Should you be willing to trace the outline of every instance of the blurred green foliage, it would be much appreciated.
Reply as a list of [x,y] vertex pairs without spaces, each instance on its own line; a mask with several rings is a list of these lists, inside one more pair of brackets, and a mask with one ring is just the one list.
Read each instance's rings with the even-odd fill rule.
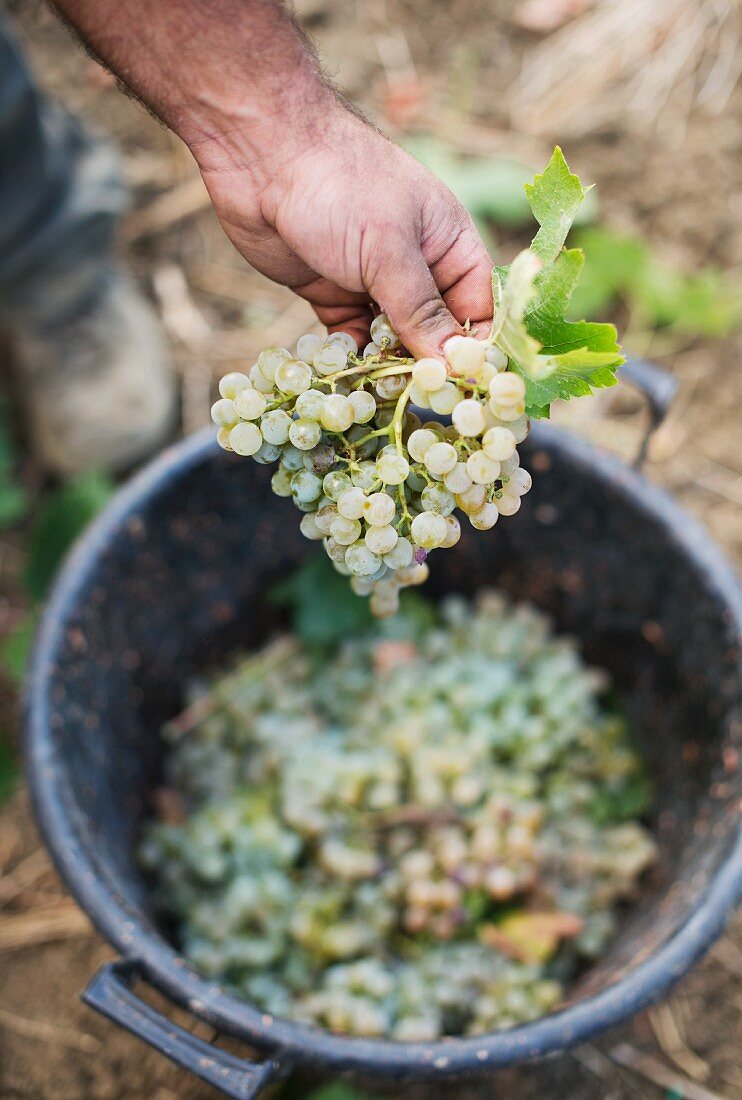
[[308,1094],[307,1100],[374,1100],[367,1094],[359,1091],[347,1083],[337,1082],[320,1087]]
[[107,475],[97,472],[86,472],[70,479],[45,498],[33,522],[28,541],[28,559],[23,582],[30,596],[35,602],[43,599],[63,557],[74,540],[98,512],[110,496],[113,488],[112,482]]
[[585,263],[582,278],[572,297],[570,314],[574,319],[591,318],[606,312],[620,299],[629,309],[631,329],[669,329],[681,335],[724,337],[742,321],[742,284],[738,278],[709,267],[690,273],[684,273],[659,260],[646,242],[637,237],[619,233],[606,227],[590,227],[578,231],[570,241],[585,252]]
[[[423,134],[410,137],[405,142],[406,149],[445,184],[468,210],[480,229],[487,233],[487,222],[513,229],[532,226],[533,218],[524,185],[533,181],[533,168],[515,160],[498,157],[462,156],[440,138]],[[597,213],[597,200],[593,189],[588,193],[576,219],[578,225],[594,220]]]
[[29,611],[21,619],[14,628],[0,643],[0,663],[5,674],[17,683],[22,682],[37,623],[37,614],[33,611]]
[[[581,227],[571,234],[569,244],[583,249],[586,259],[580,283],[574,292],[569,317],[578,320],[606,316],[621,301],[629,311],[629,330],[635,333],[662,330],[681,336],[724,337],[742,321],[742,283],[739,278],[708,266],[687,274],[660,260],[653,248],[642,238],[594,224],[598,213],[596,190],[589,191],[575,222]],[[485,240],[492,246],[491,227],[500,226],[515,230],[529,226],[533,220],[524,186],[533,178],[532,168],[517,161],[499,157],[463,156],[449,143],[433,135],[421,134],[408,137],[405,148],[448,186],[470,212]]]
[[[0,642],[0,667],[6,677],[16,684],[20,684],[24,675],[38,619],[37,605],[45,596],[62,559],[73,541],[105,503],[112,492],[113,484],[107,475],[91,472],[74,477],[45,495],[29,529],[25,548],[27,556],[23,579],[23,585],[31,606],[13,628]],[[0,417],[0,529],[6,529],[27,517],[29,503],[28,496],[15,477],[15,456],[7,419]],[[18,769],[15,751],[6,735],[0,731],[0,804],[11,794]]]
[[0,531],[5,530],[21,520],[26,514],[29,502],[27,493],[16,477],[16,456],[6,402],[0,402]]

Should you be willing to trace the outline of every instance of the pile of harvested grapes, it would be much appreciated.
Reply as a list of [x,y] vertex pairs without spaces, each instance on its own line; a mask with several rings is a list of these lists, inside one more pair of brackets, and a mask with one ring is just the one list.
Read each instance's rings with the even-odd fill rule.
[[579,965],[599,954],[614,930],[617,904],[631,897],[656,848],[639,818],[647,803],[647,786],[621,716],[602,705],[608,677],[584,664],[572,639],[554,636],[549,620],[530,606],[512,607],[491,591],[474,602],[448,597],[423,628],[403,613],[323,658],[287,634],[247,657],[229,673],[196,689],[187,709],[165,729],[171,744],[165,818],[149,825],[141,845],[141,861],[153,876],[160,911],[176,924],[182,950],[196,968],[269,1012],[321,1025],[338,1032],[419,1041],[510,1027],[554,1009]]
[[[383,618],[396,613],[402,588],[423,583],[429,573],[425,558],[433,549],[454,547],[460,538],[459,509],[477,530],[491,529],[500,517],[515,514],[532,480],[520,466],[517,445],[528,436],[530,418],[548,416],[552,400],[590,394],[595,387],[614,385],[616,368],[623,362],[613,325],[568,321],[564,318],[584,261],[580,250],[563,248],[567,233],[586,192],[557,149],[545,171],[526,190],[540,228],[532,243],[509,267],[493,270],[494,321],[487,340],[455,335],[445,344],[446,359],[427,358],[416,361],[403,349],[383,313],[371,325],[372,340],[361,353],[350,335],[337,331],[326,339],[307,333],[294,349],[265,349],[248,373],[233,372],[222,378],[212,413],[221,446],[263,464],[279,462],[271,484],[277,495],[290,498],[303,513],[300,530],[310,539],[320,541],[338,571],[349,576],[355,593],[370,596],[372,613]],[[452,418],[449,426],[435,419],[435,415]]]

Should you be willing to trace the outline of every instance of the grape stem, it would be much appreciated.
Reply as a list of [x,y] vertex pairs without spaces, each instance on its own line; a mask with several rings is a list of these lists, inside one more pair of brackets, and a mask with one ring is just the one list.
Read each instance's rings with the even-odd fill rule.
[[402,423],[405,409],[408,404],[413,383],[411,378],[400,396],[397,402],[393,416],[388,429],[390,441],[395,444],[398,454],[403,456],[402,429]]
[[170,720],[164,728],[169,738],[175,740],[187,734],[217,711],[227,709],[247,686],[260,680],[273,670],[280,667],[299,652],[299,644],[295,637],[287,635],[279,637],[264,649],[242,663],[231,673],[224,677],[206,693],[201,695],[176,717]]
[[414,364],[413,360],[403,360],[391,366],[386,367],[373,371],[369,376],[372,380],[402,374],[410,373]]
[[404,484],[397,485],[399,499],[402,513],[400,519],[396,525],[398,530],[403,528],[405,524],[411,522],[411,516],[407,506],[407,502],[404,490]]
[[295,395],[287,395],[289,396],[284,396],[271,403],[267,404],[261,415],[264,415],[265,413],[277,410],[281,408],[285,405],[289,405],[293,400],[295,403]]
[[381,437],[389,434],[389,427],[383,427],[369,433],[365,436],[358,440],[354,441],[354,447],[356,449],[372,439]]
[[318,376],[317,381],[328,384],[333,388],[337,380],[347,377],[359,375],[372,380],[393,375],[409,373],[414,363],[412,359],[405,359],[391,365],[372,370],[368,369],[366,360],[358,366],[351,367],[325,376]]

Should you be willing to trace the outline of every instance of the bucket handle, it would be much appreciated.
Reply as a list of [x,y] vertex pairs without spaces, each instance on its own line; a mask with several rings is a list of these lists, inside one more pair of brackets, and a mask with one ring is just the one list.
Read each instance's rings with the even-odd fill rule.
[[262,1090],[285,1075],[288,1068],[271,1059],[261,1063],[247,1062],[200,1039],[170,1020],[137,996],[130,984],[141,975],[136,963],[128,960],[119,960],[103,966],[93,977],[82,995],[84,1003],[126,1029],[186,1070],[194,1074],[234,1100],[256,1100]]
[[650,439],[665,417],[678,388],[677,379],[666,370],[658,365],[629,355],[618,371],[619,378],[627,382],[642,393],[649,406],[650,420],[634,462],[635,466],[640,468],[644,463]]

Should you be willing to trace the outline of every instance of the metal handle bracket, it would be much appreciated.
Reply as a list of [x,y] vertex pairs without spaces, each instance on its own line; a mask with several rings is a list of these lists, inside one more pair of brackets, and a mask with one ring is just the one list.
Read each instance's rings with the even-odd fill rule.
[[629,355],[618,371],[619,378],[633,386],[646,397],[649,408],[650,422],[635,460],[635,465],[639,467],[643,465],[651,437],[665,417],[678,388],[678,380],[663,368],[650,362]]
[[198,1038],[170,1020],[137,996],[130,984],[141,975],[135,962],[120,960],[103,966],[93,977],[82,995],[84,1003],[125,1028],[179,1065],[213,1086],[232,1100],[257,1100],[263,1089],[286,1075],[288,1068],[274,1060],[258,1063],[246,1062]]

